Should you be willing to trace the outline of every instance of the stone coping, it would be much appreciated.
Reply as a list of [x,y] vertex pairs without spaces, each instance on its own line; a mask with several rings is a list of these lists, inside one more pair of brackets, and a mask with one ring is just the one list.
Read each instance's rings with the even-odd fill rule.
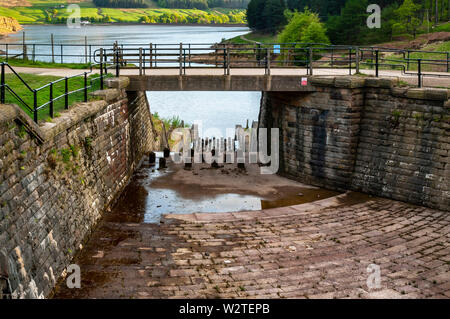
[[161,223],[169,223],[172,221],[178,220],[195,223],[230,222],[235,221],[270,218],[284,216],[300,215],[307,214],[313,211],[319,211],[325,208],[337,207],[343,205],[348,205],[349,203],[362,202],[368,201],[375,198],[368,195],[351,191],[328,198],[308,203],[290,206],[269,209],[261,210],[236,212],[216,213],[202,213],[180,214],[166,214],[162,216]]
[[450,99],[450,89],[434,88],[403,88],[398,86],[400,80],[396,77],[392,78],[392,77],[387,78],[379,77],[380,78],[372,77],[350,76],[324,77],[325,76],[310,76],[310,83],[315,86],[342,88],[347,88],[351,89],[356,88],[381,88],[390,89],[393,95],[399,97],[404,97],[414,99],[416,99],[446,101]]

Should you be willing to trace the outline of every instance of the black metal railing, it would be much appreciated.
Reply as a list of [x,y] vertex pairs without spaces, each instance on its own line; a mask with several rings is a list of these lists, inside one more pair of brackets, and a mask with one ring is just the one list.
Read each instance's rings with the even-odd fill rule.
[[[73,76],[65,77],[47,84],[35,90],[6,62],[1,63],[0,103],[4,103],[6,92],[10,94],[32,114],[34,120],[38,122],[38,113],[47,108],[50,117],[54,117],[56,101],[64,100],[64,108],[69,108],[69,96],[83,91],[83,101],[88,100],[88,91],[93,88],[95,82],[99,81],[100,90],[104,88],[104,79],[108,74],[108,70],[114,68],[115,76],[119,76],[122,69],[138,69],[141,76],[149,69],[178,69],[180,75],[186,74],[186,69],[223,69],[223,75],[231,75],[231,69],[264,69],[264,74],[270,75],[272,69],[305,69],[307,74],[312,75],[318,69],[324,75],[331,75],[333,70],[344,69],[350,74],[358,73],[363,69],[374,70],[375,76],[379,76],[381,70],[399,70],[403,76],[416,76],[419,88],[423,85],[423,77],[450,77],[450,65],[449,52],[438,52],[414,50],[403,50],[375,47],[340,46],[317,43],[251,44],[201,43],[155,44],[151,43],[147,46],[128,44],[120,44],[116,43],[109,47],[100,46],[94,50],[91,44],[89,51],[85,45],[83,57],[91,62],[89,70]],[[26,102],[6,81],[7,70],[19,79],[33,97],[33,103]],[[75,78],[83,78],[84,85],[77,89],[69,91],[69,82]],[[55,86],[64,80],[64,93],[55,97]],[[49,93],[48,99],[39,105],[39,93],[48,89]],[[64,62],[64,46],[75,47],[75,45],[61,45],[61,62]],[[28,53],[27,44],[23,48],[22,57],[26,58]],[[439,72],[425,71],[426,68],[438,68]],[[420,52],[420,58],[414,58],[410,55]],[[441,53],[444,58],[434,58]],[[33,57],[38,57],[34,49]],[[6,58],[10,57],[7,49]],[[69,56],[80,56],[74,53]],[[93,76],[99,72],[98,78]],[[413,70],[417,64],[417,71]]]
[[[179,75],[186,74],[186,69],[205,68],[222,68],[224,75],[229,75],[231,69],[248,68],[264,69],[266,74],[271,74],[271,69],[296,68],[306,68],[306,74],[313,75],[314,70],[327,70],[332,74],[331,70],[338,69],[348,70],[348,74],[360,73],[364,69],[374,70],[375,76],[379,76],[382,70],[399,70],[402,76],[416,76],[418,85],[422,87],[423,77],[450,77],[448,52],[414,51],[419,52],[423,55],[430,54],[436,55],[445,53],[446,59],[430,58],[413,58],[408,51],[374,47],[338,46],[319,44],[302,44],[296,43],[288,44],[260,45],[198,44],[154,44],[150,43],[148,47],[132,47],[115,44],[112,48],[95,50],[93,58],[95,62],[108,61],[115,64],[118,69],[139,69],[139,74],[144,75],[148,69],[179,69]],[[423,71],[431,66],[441,71],[439,72]],[[412,70],[414,65],[417,65],[417,71]],[[320,72],[326,76],[326,71]]]
[[[53,119],[55,115],[55,103],[63,99],[64,110],[69,108],[69,96],[82,92],[83,95],[82,101],[88,102],[88,92],[96,87],[95,84],[99,82],[98,88],[104,89],[104,79],[109,76],[108,71],[112,66],[103,62],[97,65],[91,65],[90,70],[71,76],[67,76],[51,82],[37,89],[31,87],[23,77],[7,63],[1,63],[0,88],[0,103],[4,104],[6,101],[6,93],[11,94],[14,99],[32,115],[34,121],[38,123],[38,113],[48,107],[48,115]],[[24,97],[19,95],[14,88],[9,84],[5,77],[7,73],[12,74],[14,78],[18,79],[28,93],[22,95],[32,95],[32,103],[25,101]],[[83,84],[78,88],[71,90],[69,88],[69,83],[78,78],[81,78]],[[55,86],[64,81],[64,90],[62,94],[55,96]],[[46,102],[39,104],[39,95],[48,90],[48,98]],[[100,74],[97,77],[96,67],[98,66]]]

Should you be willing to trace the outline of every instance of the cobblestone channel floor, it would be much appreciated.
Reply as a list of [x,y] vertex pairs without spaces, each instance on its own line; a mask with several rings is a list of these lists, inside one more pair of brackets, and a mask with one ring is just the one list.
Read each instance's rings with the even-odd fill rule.
[[[76,261],[82,269],[82,289],[68,289],[61,282],[54,297],[59,298],[379,298],[450,298],[450,213],[355,193],[349,193],[312,203],[257,212],[174,215],[167,216],[161,225],[129,222],[133,216],[111,216],[104,220]],[[371,264],[379,265],[381,272],[381,288],[369,289],[366,283],[369,274],[366,267]]]

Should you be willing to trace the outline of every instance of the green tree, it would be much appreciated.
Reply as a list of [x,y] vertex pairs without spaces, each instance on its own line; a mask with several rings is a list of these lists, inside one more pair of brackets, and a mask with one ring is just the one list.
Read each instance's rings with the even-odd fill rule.
[[326,29],[324,25],[320,22],[318,15],[306,9],[304,12],[295,12],[292,17],[288,25],[285,26],[285,27],[278,37],[278,41],[281,43],[308,42],[309,43],[329,43],[329,40],[326,34]]
[[400,33],[405,31],[413,34],[414,38],[416,38],[417,31],[421,24],[421,20],[418,17],[421,6],[415,3],[411,0],[404,0],[403,4],[396,10],[396,13],[398,18],[398,22],[393,25],[394,30]]

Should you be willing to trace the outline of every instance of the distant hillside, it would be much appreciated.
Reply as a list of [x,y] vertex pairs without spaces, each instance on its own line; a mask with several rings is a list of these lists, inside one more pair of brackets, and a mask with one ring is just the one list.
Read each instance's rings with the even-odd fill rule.
[[[229,5],[249,0],[200,0],[219,4],[223,4],[224,7],[211,9],[207,6],[201,10],[192,8],[160,8],[156,1],[148,0],[100,0],[118,4],[122,3],[125,7],[127,3],[135,2],[145,4],[146,8],[134,8],[98,7],[90,0],[0,0],[0,16],[15,18],[20,24],[65,24],[71,15],[66,9],[68,4],[73,3],[79,3],[81,10],[81,20],[93,23],[145,23],[150,24],[157,23],[170,24],[174,23],[181,24],[245,24],[246,20],[245,9],[238,9],[226,8],[225,2]],[[190,0],[178,0],[181,1],[192,1]]]
[[194,8],[198,9],[217,8],[235,8],[246,9],[250,0],[158,0],[158,4],[162,7],[169,8]]

